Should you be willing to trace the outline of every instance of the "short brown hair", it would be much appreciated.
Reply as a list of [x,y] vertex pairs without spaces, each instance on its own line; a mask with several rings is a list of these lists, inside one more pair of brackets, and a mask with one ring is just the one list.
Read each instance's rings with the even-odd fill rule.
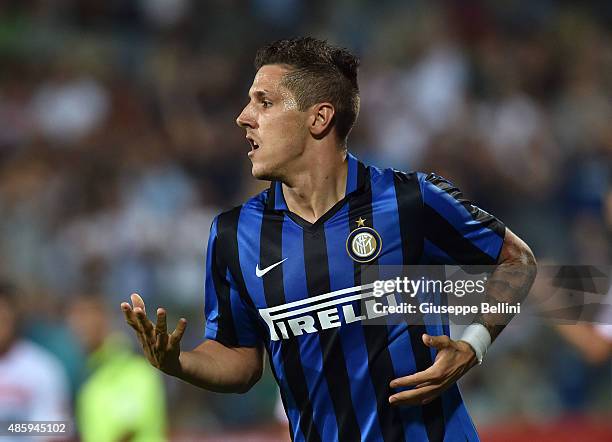
[[279,40],[262,47],[257,51],[254,63],[256,71],[265,65],[276,64],[287,65],[292,69],[285,76],[283,83],[295,96],[300,112],[319,102],[329,102],[335,107],[334,125],[338,137],[344,144],[359,112],[359,89],[357,79],[358,59],[346,49],[330,45],[326,41],[308,37],[300,38]]

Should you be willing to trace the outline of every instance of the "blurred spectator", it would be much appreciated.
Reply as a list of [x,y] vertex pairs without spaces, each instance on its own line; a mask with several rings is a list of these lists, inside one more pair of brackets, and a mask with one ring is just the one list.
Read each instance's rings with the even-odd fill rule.
[[72,405],[76,394],[84,379],[85,371],[85,354],[80,347],[77,337],[73,334],[65,320],[65,307],[57,297],[47,294],[37,293],[30,297],[21,300],[22,304],[35,305],[36,309],[30,309],[23,312],[23,332],[26,337],[50,352],[58,359],[67,375],[70,389],[70,401]]
[[78,78],[72,79],[63,78],[41,85],[34,96],[32,104],[34,118],[42,135],[55,142],[70,145],[78,141],[103,122],[107,114],[109,105],[106,93],[96,81],[90,78]]
[[[33,421],[69,421],[69,388],[65,373],[60,363],[52,354],[35,344],[23,338],[20,333],[21,321],[17,306],[18,299],[12,286],[4,281],[0,283],[0,422],[25,423]],[[19,434],[14,440],[37,440]],[[2,436],[2,440],[13,440],[11,436]]]
[[103,299],[96,296],[81,296],[72,300],[68,314],[68,321],[75,334],[80,340],[88,356],[89,375],[78,394],[76,404],[76,414],[78,429],[82,440],[86,442],[136,441],[147,442],[162,441],[166,439],[166,405],[164,388],[160,374],[143,358],[129,351],[129,345],[121,335],[112,334],[111,321]]
[[[609,290],[603,301],[599,303],[595,318],[593,324],[589,323],[580,323],[572,325],[558,325],[557,329],[564,338],[577,349],[586,361],[591,364],[600,365],[610,361],[612,358],[612,270],[608,275]],[[608,235],[612,235],[612,190],[609,190],[603,205],[604,218],[608,227]]]

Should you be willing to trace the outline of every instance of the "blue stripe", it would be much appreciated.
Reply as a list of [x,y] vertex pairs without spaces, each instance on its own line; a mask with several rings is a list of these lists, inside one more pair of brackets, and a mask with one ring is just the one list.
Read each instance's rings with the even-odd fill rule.
[[[375,183],[372,179],[372,211],[374,229],[378,231],[382,238],[383,248],[378,258],[380,280],[400,276],[401,268],[397,266],[403,262],[399,215],[392,171],[387,169]],[[389,348],[396,378],[408,375],[416,372],[416,370],[410,338],[406,324],[388,324]],[[420,407],[400,407],[400,412],[404,426],[405,441],[427,440],[427,436]],[[371,168],[373,179],[378,170]]]
[[[438,313],[428,313],[423,315],[426,331],[430,335],[434,336],[445,335],[450,336],[450,332],[447,325],[445,329],[442,319],[442,315]],[[424,256],[435,256],[439,262],[453,264],[454,260],[442,250],[428,240],[424,238]],[[419,303],[430,301],[436,305],[447,304],[446,300],[442,301],[442,294],[438,293],[433,294],[433,300],[431,293],[426,294],[421,292],[417,295]],[[429,350],[433,361],[434,361],[438,351],[431,347]],[[446,324],[448,324],[448,314],[444,317]],[[433,264],[430,262],[425,262],[424,265],[428,265]]]
[[[359,423],[361,435],[364,440],[383,440],[382,433],[378,422],[376,396],[369,372],[367,350],[362,328],[361,320],[347,325],[342,309],[339,315],[343,324],[339,331],[341,343],[348,372],[351,376],[351,397],[355,414]],[[326,222],[324,226],[325,230],[330,280],[330,287],[332,291],[354,286],[354,265],[352,260],[346,252],[346,239],[349,235],[348,204],[345,204],[336,215]],[[359,315],[360,303],[356,301],[353,306],[356,315]]]
[[[437,336],[445,334],[450,335],[444,332],[443,323],[443,315],[440,313],[423,313],[422,318],[426,329],[426,333],[432,336]],[[437,292],[426,292],[421,291],[417,294],[418,304],[430,302],[436,306],[440,305],[447,304],[446,297],[448,295]],[[430,347],[429,349],[432,360],[434,362],[437,355],[437,349]],[[448,315],[444,315],[444,319],[448,324]]]
[[259,261],[260,247],[260,237],[263,214],[262,210],[254,210],[245,205],[242,210],[239,217],[237,232],[238,242],[238,258],[244,281],[247,290],[255,305],[266,305],[263,284],[263,280],[255,275],[255,268]]
[[[299,355],[306,380],[313,411],[313,419],[323,441],[332,440],[338,440],[338,428],[332,401],[330,396],[326,379],[322,372],[323,362],[318,333],[306,334],[297,337],[299,348]],[[282,257],[287,258],[286,269],[297,269],[297,271],[283,271],[283,280],[286,304],[309,297],[307,286],[304,256],[303,230],[285,215],[283,224],[282,239]]]
[[230,307],[232,311],[233,324],[236,335],[238,339],[238,345],[252,347],[257,346],[261,344],[253,319],[248,313],[247,308],[237,289],[237,285],[228,267],[226,275],[226,280],[230,282]]
[[271,342],[271,347],[269,350],[274,367],[274,371],[276,375],[282,395],[285,401],[287,409],[286,411],[293,430],[293,436],[292,438],[294,442],[301,441],[305,441],[305,437],[301,431],[300,422],[300,416],[299,409],[289,387],[284,367],[280,341],[275,341],[277,343]]
[[[427,333],[434,336],[445,334],[444,335],[450,336],[450,330],[448,322],[448,314],[445,315],[429,313],[424,315],[424,319],[426,326]],[[428,240],[424,238],[424,256],[435,256],[441,262],[449,263],[450,264],[455,261],[442,250]],[[440,293],[434,294],[433,302],[437,305],[448,305],[447,299]],[[425,296],[432,296],[429,294],[418,293],[419,303],[429,301]],[[430,348],[430,353],[432,356],[432,360],[434,360],[437,353],[436,349]],[[427,265],[431,263],[423,263]]]
[[458,201],[452,196],[432,183],[425,180],[426,175],[419,173],[419,179],[424,203],[432,208],[452,225],[464,238],[468,239],[477,247],[496,261],[500,250],[504,240],[494,231],[484,226],[481,222],[474,220],[468,210]]
[[[258,278],[255,273],[255,268],[259,262],[260,252],[260,238],[263,215],[262,210],[251,210],[247,208],[241,212],[238,225],[238,239],[239,261],[245,284],[248,291],[255,304],[267,307],[262,278]],[[268,341],[270,354],[283,396],[287,404],[287,413],[294,431],[293,439],[302,441],[306,439],[301,431],[299,423],[300,418],[298,406],[295,401],[287,384],[287,378],[284,371],[283,358],[281,352],[281,341]],[[263,328],[269,333],[267,325]]]
[[282,184],[280,181],[276,181],[278,182],[275,182],[275,206],[275,210],[288,210],[288,207],[284,198],[283,192],[282,189]]
[[[285,214],[282,229],[282,257],[288,259],[283,265],[285,269],[297,269],[297,271],[283,271],[283,279],[285,295],[285,302],[288,303],[306,298],[308,297],[307,283],[305,276],[304,248],[303,243],[303,230],[287,216]],[[299,274],[299,277],[294,277]]]
[[[426,331],[430,336],[439,336],[444,335],[443,322],[441,313],[429,313],[424,315],[424,319]],[[431,301],[434,305],[441,305],[441,300],[442,296],[448,296],[445,294],[436,293],[432,294],[428,294]],[[437,351],[434,347],[429,347],[429,351],[431,356],[432,363],[437,356]],[[444,315],[446,321],[448,322],[448,315]]]
[[352,155],[353,154],[348,153],[347,156],[348,163],[348,167],[347,182],[345,192],[345,196],[353,192],[357,189],[357,180],[358,162],[357,158]]
[[477,432],[473,423],[464,404],[457,385],[455,384],[442,395],[442,401],[447,428],[444,441],[449,442],[461,441],[478,442],[479,438]]
[[218,317],[218,304],[217,293],[215,289],[212,274],[213,257],[212,254],[217,235],[217,218],[216,216],[211,226],[206,254],[205,294],[204,311],[206,320],[205,333],[205,339],[215,339],[217,334],[217,326],[216,321]]

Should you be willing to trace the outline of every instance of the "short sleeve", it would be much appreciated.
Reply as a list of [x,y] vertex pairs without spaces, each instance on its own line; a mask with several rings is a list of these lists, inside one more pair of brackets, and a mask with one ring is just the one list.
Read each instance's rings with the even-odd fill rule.
[[463,197],[461,191],[446,179],[434,174],[419,174],[419,182],[423,200],[424,254],[428,263],[463,265],[495,265],[499,257],[503,244],[505,232],[505,226],[500,220]]
[[205,316],[206,320],[205,333],[205,338],[215,340],[228,347],[236,347],[240,346],[251,347],[260,345],[260,338],[257,332],[255,320],[252,313],[240,293],[228,266],[219,252],[222,248],[218,234],[218,216],[212,223],[206,256],[205,297]]

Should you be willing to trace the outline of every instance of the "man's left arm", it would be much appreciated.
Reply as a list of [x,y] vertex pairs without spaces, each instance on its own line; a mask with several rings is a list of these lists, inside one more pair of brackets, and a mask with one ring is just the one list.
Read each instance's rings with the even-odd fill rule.
[[[490,304],[505,303],[515,305],[525,299],[535,279],[537,271],[536,260],[529,246],[508,228],[506,228],[504,242],[496,268],[488,280],[485,289],[485,301]],[[489,333],[492,343],[513,317],[515,313],[487,313],[479,315],[475,322],[483,325]]]
[[[432,366],[423,371],[391,381],[391,388],[413,387],[411,389],[399,392],[390,396],[389,402],[394,405],[423,405],[430,402],[451,386],[479,361],[474,347],[466,341],[451,339],[447,336],[432,336],[425,334],[421,337],[425,345],[437,349],[437,356]],[[485,287],[485,302],[492,304],[503,302],[514,304],[522,301],[527,295],[536,276],[536,261],[530,247],[506,227],[502,247],[496,268],[489,278]],[[506,313],[489,313],[480,315],[475,322],[477,327],[482,325],[480,333],[488,334],[489,344],[498,336],[515,314]]]

